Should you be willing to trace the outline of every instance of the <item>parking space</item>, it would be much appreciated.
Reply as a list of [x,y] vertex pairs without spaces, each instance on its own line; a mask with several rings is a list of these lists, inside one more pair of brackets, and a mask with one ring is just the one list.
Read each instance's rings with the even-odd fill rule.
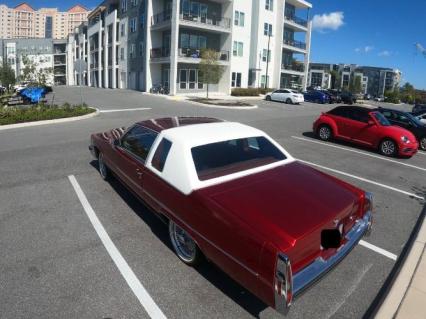
[[[165,225],[117,181],[105,182],[98,175],[96,163],[91,158],[87,148],[90,133],[128,125],[138,120],[156,117],[183,115],[211,116],[245,123],[266,131],[294,156],[325,172],[373,193],[376,207],[373,232],[363,240],[371,245],[359,245],[335,268],[296,300],[286,318],[360,318],[369,307],[395,263],[393,256],[400,254],[423,207],[425,198],[426,154],[420,153],[410,159],[389,159],[371,151],[339,143],[323,143],[311,136],[312,123],[319,114],[333,106],[307,103],[297,106],[258,100],[259,108],[254,110],[233,110],[198,107],[184,102],[173,102],[160,97],[143,96],[136,92],[114,95],[110,91],[88,89],[83,92],[88,101],[96,101],[98,107],[109,101],[104,110],[137,109],[119,112],[104,113],[92,119],[68,124],[4,131],[0,140],[0,240],[4,254],[0,262],[0,271],[2,316],[6,318],[40,317],[70,317],[93,318],[131,318],[152,317],[153,302],[167,318],[281,318],[279,314],[265,305],[212,264],[206,263],[196,268],[187,267],[174,255]],[[69,179],[72,174],[111,242],[106,245],[101,231],[95,226]],[[56,89],[56,99],[72,99],[70,91]],[[117,251],[122,259],[117,262]]]

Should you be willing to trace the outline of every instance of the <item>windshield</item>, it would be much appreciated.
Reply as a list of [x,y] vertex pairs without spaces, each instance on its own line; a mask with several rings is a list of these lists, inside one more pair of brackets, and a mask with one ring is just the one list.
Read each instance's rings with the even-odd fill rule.
[[255,137],[236,139],[208,144],[195,147],[191,149],[193,160],[199,180],[202,181],[266,165],[286,159],[285,155],[265,137]]
[[409,113],[404,114],[418,126],[424,126],[424,124],[416,117]]
[[384,115],[378,112],[373,112],[372,114],[376,120],[381,124],[379,125],[386,126],[391,126],[391,124]]

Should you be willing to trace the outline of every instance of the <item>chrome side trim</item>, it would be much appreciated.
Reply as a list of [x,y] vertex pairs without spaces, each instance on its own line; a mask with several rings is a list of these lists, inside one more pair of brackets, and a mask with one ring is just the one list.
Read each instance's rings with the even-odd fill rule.
[[298,272],[293,277],[293,296],[295,296],[301,292],[316,280],[318,279],[343,259],[352,249],[367,231],[371,228],[372,214],[371,210],[366,212],[363,218],[358,220],[346,236],[347,242],[344,246],[340,247],[337,253],[326,260],[322,259],[321,257],[317,258],[314,262]]

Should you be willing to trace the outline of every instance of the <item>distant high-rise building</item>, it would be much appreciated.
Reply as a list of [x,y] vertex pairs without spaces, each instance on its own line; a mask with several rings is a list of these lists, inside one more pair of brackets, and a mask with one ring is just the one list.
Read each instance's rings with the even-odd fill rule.
[[81,23],[85,22],[90,11],[80,5],[75,5],[65,12],[59,12],[57,8],[43,8],[36,10],[26,3],[22,3],[14,8],[10,8],[0,3],[0,38],[6,39],[19,38],[46,38],[63,39],[67,38],[68,34],[73,32]]

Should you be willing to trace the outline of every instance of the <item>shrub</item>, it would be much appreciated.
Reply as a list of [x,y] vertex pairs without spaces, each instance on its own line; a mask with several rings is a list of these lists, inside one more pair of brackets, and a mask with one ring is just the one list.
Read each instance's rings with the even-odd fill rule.
[[86,114],[93,113],[95,109],[87,107],[87,105],[75,105],[73,106],[64,104],[62,107],[55,105],[51,106],[44,104],[38,104],[33,106],[23,108],[21,107],[14,107],[0,108],[0,125],[4,125],[11,124],[28,122],[63,118],[86,115]]

